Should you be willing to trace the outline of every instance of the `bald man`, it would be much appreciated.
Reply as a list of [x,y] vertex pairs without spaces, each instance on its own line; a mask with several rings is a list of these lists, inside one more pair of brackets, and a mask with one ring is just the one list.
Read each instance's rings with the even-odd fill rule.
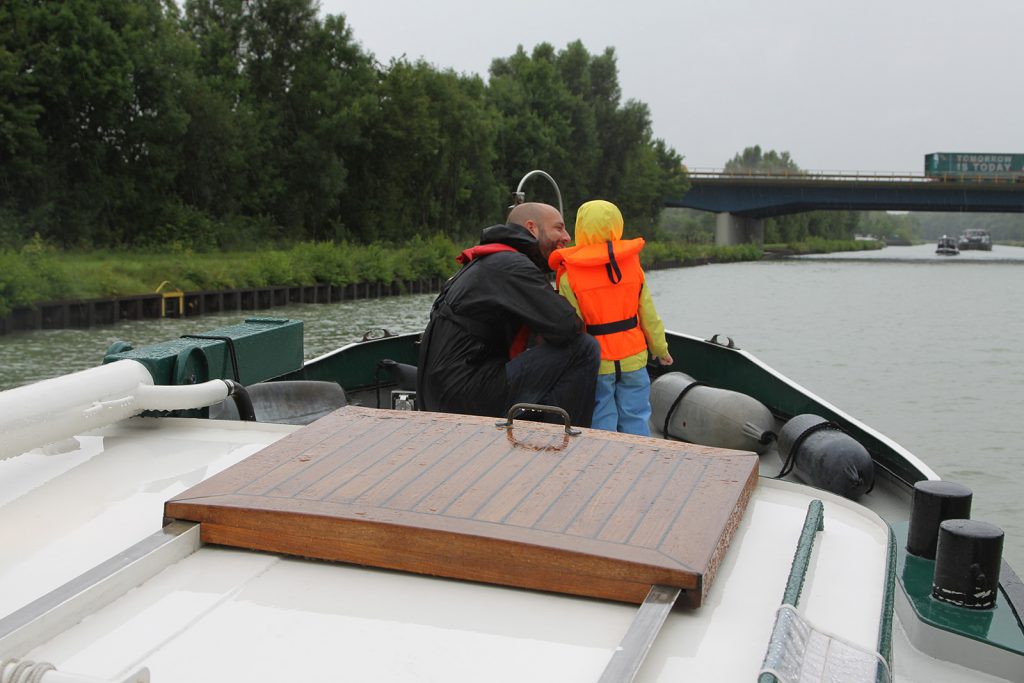
[[514,207],[508,215],[507,223],[522,226],[537,239],[539,251],[542,258],[547,259],[554,250],[569,245],[570,237],[566,231],[564,221],[559,211],[553,206],[541,203],[523,203]]
[[446,283],[434,303],[420,346],[417,385],[418,405],[423,410],[504,417],[514,403],[533,403],[558,406],[567,411],[573,424],[589,427],[594,405],[594,389],[601,357],[598,342],[584,332],[584,326],[572,306],[554,291],[550,283],[547,257],[570,241],[561,214],[554,206],[538,203],[524,203],[512,208],[506,223],[483,229],[480,244],[459,254],[462,269]]

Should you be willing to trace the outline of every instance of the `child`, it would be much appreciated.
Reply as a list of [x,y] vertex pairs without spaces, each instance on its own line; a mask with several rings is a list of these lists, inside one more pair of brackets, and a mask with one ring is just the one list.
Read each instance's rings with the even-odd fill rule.
[[656,311],[640,265],[639,254],[645,244],[642,238],[622,240],[623,218],[618,208],[610,202],[595,199],[582,205],[577,214],[575,234],[576,246],[556,250],[549,256],[549,266],[556,272],[558,290],[576,309],[587,326],[587,331],[599,341],[602,355],[591,427],[640,435],[649,435],[650,399],[650,380],[646,368],[649,352],[663,365],[672,365],[662,322]]

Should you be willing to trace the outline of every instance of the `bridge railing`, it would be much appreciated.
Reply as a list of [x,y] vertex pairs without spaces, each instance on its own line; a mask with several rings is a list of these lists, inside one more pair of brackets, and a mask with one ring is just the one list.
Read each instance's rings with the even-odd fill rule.
[[772,170],[761,171],[751,170],[731,171],[715,168],[687,168],[690,179],[753,179],[762,180],[837,181],[926,182],[964,182],[1018,184],[1024,182],[1024,176],[973,174],[966,173],[956,174],[938,174],[928,175],[910,172],[804,170],[798,171]]

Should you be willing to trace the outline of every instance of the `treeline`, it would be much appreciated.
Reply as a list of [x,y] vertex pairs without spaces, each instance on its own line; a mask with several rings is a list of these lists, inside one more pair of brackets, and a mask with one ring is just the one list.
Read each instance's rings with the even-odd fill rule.
[[1019,243],[1024,241],[1024,214],[1017,213],[1011,214],[981,213],[950,213],[922,212],[914,214],[920,226],[919,231],[920,236],[929,240],[936,239],[944,235],[957,236],[968,229],[976,228],[988,230],[994,240]]
[[[437,235],[456,241],[470,239],[500,216],[521,176],[538,167],[558,179],[570,223],[578,203],[599,196],[617,201],[632,228],[643,234],[654,227],[665,196],[682,194],[688,186],[679,154],[653,135],[647,105],[621,99],[614,49],[591,55],[579,41],[558,50],[546,43],[493,61],[488,79],[401,60],[382,65],[361,48],[344,16],[320,16],[316,0],[186,0],[181,7],[171,0],[8,0],[0,5],[0,248],[20,248],[36,235],[48,244],[75,249],[176,246],[197,251],[325,241],[396,242]],[[528,189],[532,198],[551,201],[555,198],[542,181]]]

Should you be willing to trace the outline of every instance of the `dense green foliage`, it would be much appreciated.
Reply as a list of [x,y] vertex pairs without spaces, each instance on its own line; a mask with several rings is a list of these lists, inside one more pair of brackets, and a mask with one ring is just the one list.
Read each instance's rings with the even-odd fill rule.
[[320,17],[316,0],[186,0],[181,5],[173,0],[11,0],[0,4],[0,247],[19,248],[37,233],[45,242],[67,248],[160,247],[204,251],[312,241],[400,241],[440,234],[458,241],[499,220],[524,172],[541,167],[559,180],[570,224],[572,208],[593,197],[613,198],[637,233],[651,230],[665,195],[685,192],[686,179],[680,155],[652,135],[649,110],[643,103],[621,100],[614,50],[592,56],[578,41],[559,51],[547,43],[494,62],[488,80],[399,59],[383,67],[360,47],[343,15]]
[[13,308],[30,306],[40,301],[65,299],[72,294],[73,280],[70,276],[60,265],[49,251],[37,242],[33,242],[25,246],[20,252],[0,250],[0,316],[7,315]]
[[885,247],[884,241],[873,239],[850,240],[838,239],[827,239],[812,237],[804,241],[773,244],[766,244],[763,250],[781,252],[787,255],[798,254],[818,254],[839,252],[880,250]]
[[221,253],[198,253],[181,247],[164,251],[94,251],[87,254],[61,252],[33,240],[18,251],[0,249],[0,317],[14,308],[51,300],[103,298],[151,293],[166,280],[166,288],[196,291],[291,285],[377,283],[389,284],[434,277],[449,277],[456,268],[455,257],[461,248],[444,236],[416,237],[402,245],[304,242],[287,249]]
[[791,158],[789,152],[785,151],[779,153],[774,150],[763,152],[759,145],[743,149],[742,153],[738,153],[724,165],[723,172],[739,174],[748,173],[764,173],[797,175],[803,173],[802,169]]
[[679,242],[653,242],[647,244],[641,254],[641,263],[645,268],[658,267],[672,267],[682,265],[694,265],[710,263],[722,263],[760,260],[763,254],[762,249],[759,245],[749,244],[730,246],[715,246],[708,244],[691,244]]
[[[153,293],[166,280],[165,289],[196,291],[293,285],[379,283],[388,284],[451,276],[457,267],[455,257],[466,244],[459,245],[444,236],[437,235],[425,238],[418,236],[403,244],[376,243],[364,246],[346,242],[302,242],[290,248],[221,253],[200,253],[179,247],[161,251],[136,251],[100,250],[87,253],[64,253],[33,239],[20,250],[0,250],[0,318],[15,308],[46,301],[103,298]],[[760,259],[763,253],[757,245],[717,247],[711,245],[651,242],[642,254],[645,267],[667,266]]]
[[[521,176],[540,167],[558,179],[569,226],[580,203],[606,197],[622,208],[630,236],[646,236],[645,265],[757,259],[759,246],[714,247],[715,215],[681,209],[663,210],[664,197],[683,194],[689,186],[681,156],[653,135],[649,110],[643,102],[622,101],[614,49],[591,55],[578,40],[559,50],[545,43],[493,61],[487,79],[402,59],[383,66],[361,48],[343,16],[320,16],[317,0],[10,0],[0,4],[0,314],[44,300],[150,293],[162,280],[186,290],[322,283],[385,282],[450,275],[459,245],[475,242],[480,228],[499,221]],[[1024,220],[1016,216],[970,217],[936,214],[897,216],[884,213],[810,212],[766,220],[764,240],[794,250],[847,250],[855,234],[928,239],[968,227],[987,227],[997,240],[1024,239]],[[727,172],[804,173],[788,153],[748,146],[724,165]],[[548,184],[539,179],[526,188],[531,200],[556,201]]]

